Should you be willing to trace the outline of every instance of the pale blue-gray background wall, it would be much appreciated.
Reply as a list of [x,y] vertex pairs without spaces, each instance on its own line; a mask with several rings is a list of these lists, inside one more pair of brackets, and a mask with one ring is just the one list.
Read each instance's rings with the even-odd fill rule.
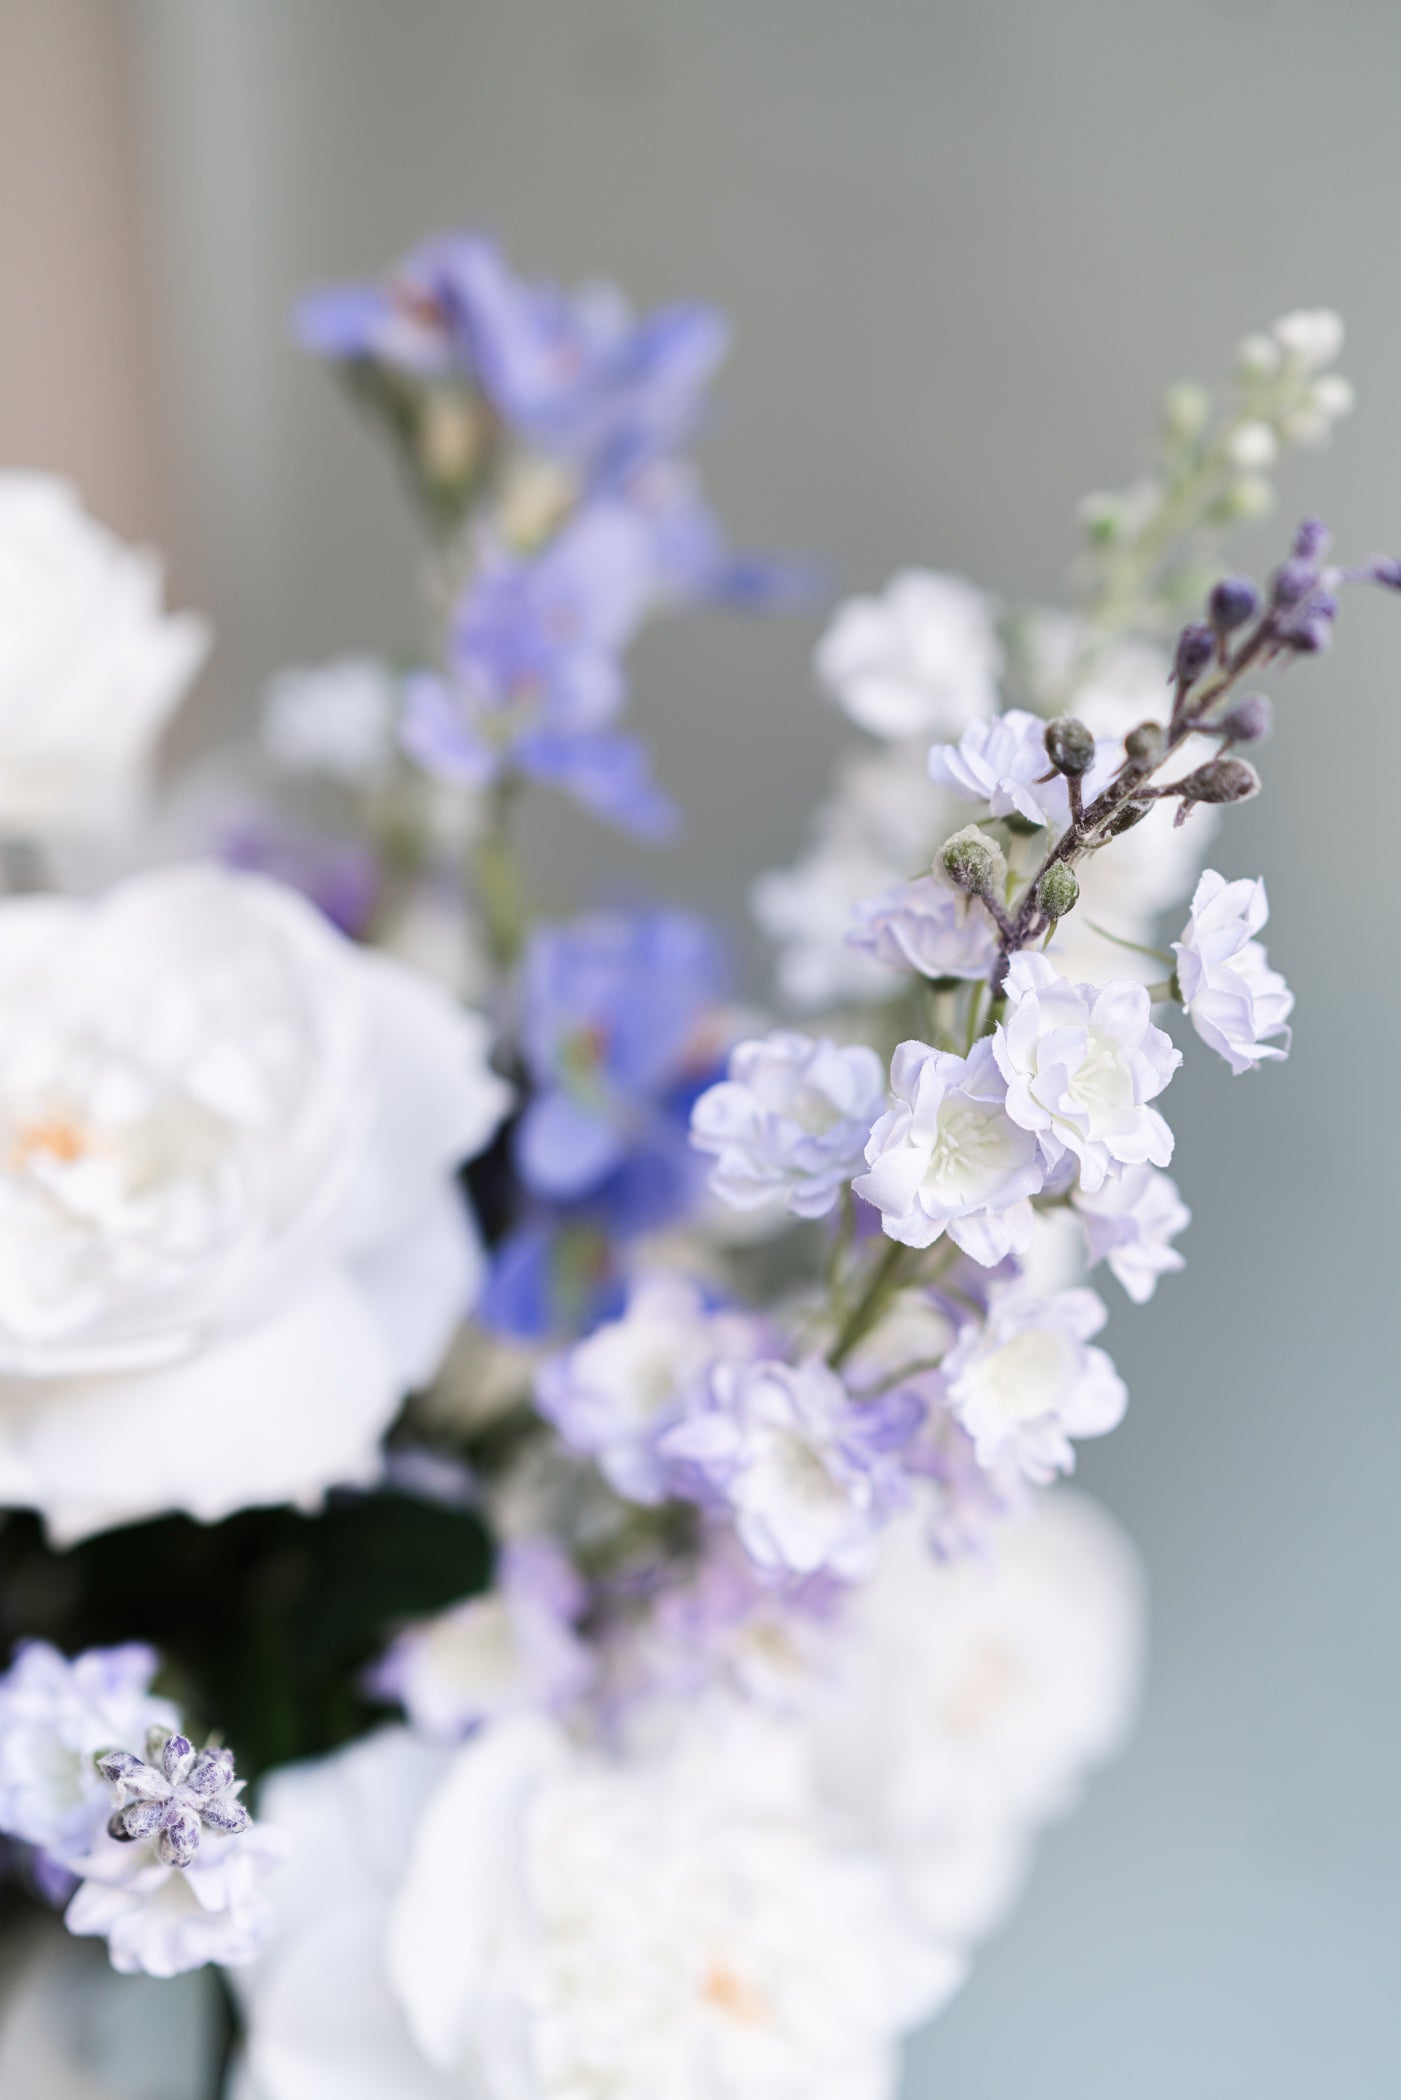
[[[1223,370],[1238,336],[1295,303],[1333,303],[1347,315],[1361,414],[1287,482],[1287,506],[1322,509],[1350,550],[1401,543],[1401,275],[1397,266],[1401,11],[1385,0],[1153,0],[128,0],[182,574],[224,639],[210,705],[233,708],[277,662],[390,641],[410,631],[412,542],[385,469],[329,386],[286,348],[284,309],[306,279],[373,269],[424,229],[470,219],[499,227],[523,265],[568,276],[606,270],[647,300],[694,293],[722,302],[739,324],[711,481],[742,536],[820,550],[852,586],[914,559],[959,567],[1014,596],[1059,591],[1079,493],[1127,477],[1164,381]],[[1180,1180],[1197,1210],[1188,1273],[1112,1334],[1135,1395],[1127,1426],[1082,1468],[1141,1542],[1156,1599],[1151,1693],[1138,1743],[1046,1850],[1027,1905],[914,2056],[909,2093],[941,2100],[1381,2100],[1399,2090],[1395,1969],[1401,1952],[1396,1335],[1396,801],[1401,605],[1355,602],[1334,660],[1287,682],[1265,797],[1230,825],[1228,871],[1269,873],[1275,954],[1301,996],[1292,1063],[1239,1083],[1203,1053],[1173,1089]],[[805,672],[813,624],[714,621],[651,638],[639,658],[639,715],[693,814],[688,839],[656,873],[678,895],[739,918],[748,877],[792,853],[838,737]],[[543,882],[618,874],[625,860],[570,824],[541,841]]]

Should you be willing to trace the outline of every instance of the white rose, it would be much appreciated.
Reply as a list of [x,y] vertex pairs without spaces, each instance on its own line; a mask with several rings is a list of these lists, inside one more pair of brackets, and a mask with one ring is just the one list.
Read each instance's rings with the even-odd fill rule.
[[210,1521],[249,1504],[317,1501],[328,1486],[373,1475],[379,1438],[407,1390],[431,1377],[476,1283],[480,1255],[453,1171],[490,1139],[510,1092],[487,1066],[485,1025],[396,963],[350,946],[293,893],[260,877],[190,866],[138,877],[94,904],[37,896],[0,903],[0,994],[8,1021],[0,1052],[0,1502],[38,1507],[61,1541],[175,1507]]
[[0,473],[0,829],[23,835],[120,821],[138,797],[153,746],[208,651],[205,623],[189,615],[169,615],[162,611],[160,568],[150,554],[130,549],[85,514],[73,489],[44,475]]

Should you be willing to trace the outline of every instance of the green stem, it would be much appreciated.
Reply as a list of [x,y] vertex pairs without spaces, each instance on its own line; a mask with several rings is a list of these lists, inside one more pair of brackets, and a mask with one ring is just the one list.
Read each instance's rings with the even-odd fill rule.
[[906,1279],[913,1261],[917,1261],[922,1250],[912,1249],[899,1242],[889,1241],[872,1271],[865,1288],[842,1322],[827,1359],[830,1368],[838,1369],[864,1337],[875,1326],[893,1293]]

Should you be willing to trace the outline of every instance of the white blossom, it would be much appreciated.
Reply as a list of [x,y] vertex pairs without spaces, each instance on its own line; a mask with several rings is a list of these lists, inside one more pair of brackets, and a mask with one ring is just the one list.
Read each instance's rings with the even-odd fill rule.
[[1048,957],[1021,952],[1013,956],[1005,983],[1010,1009],[994,1035],[994,1055],[1007,1084],[1006,1109],[1013,1122],[1038,1135],[1047,1164],[1054,1167],[1068,1152],[1078,1160],[1081,1186],[1093,1192],[1116,1166],[1149,1163],[1163,1167],[1172,1157],[1172,1133],[1151,1104],[1182,1060],[1166,1033],[1151,1024],[1149,995],[1143,986],[1120,979],[1100,989],[1062,979]]
[[348,657],[313,667],[286,668],[270,679],[264,699],[260,729],[263,748],[275,765],[290,773],[322,775],[353,787],[377,782],[394,755],[395,685],[389,668],[374,658]]
[[704,1092],[693,1106],[691,1143],[716,1159],[708,1181],[713,1192],[738,1209],[755,1209],[781,1200],[797,1216],[811,1218],[828,1213],[862,1161],[871,1127],[884,1104],[884,1077],[877,1054],[865,1044],[845,1046],[782,1029],[763,1038],[741,1041],[730,1054],[727,1079]]
[[895,577],[880,597],[859,597],[842,604],[817,649],[816,668],[819,679],[857,725],[882,739],[893,740],[960,731],[967,722],[996,708],[1001,659],[991,604],[984,594],[957,577],[922,571],[905,571]]
[[75,492],[63,482],[36,473],[0,473],[0,831],[28,834],[106,826],[134,815],[153,747],[207,653],[209,638],[203,621],[162,611],[160,567],[150,555],[128,548],[85,513]]
[[141,1973],[167,1978],[210,1963],[234,1967],[254,1960],[263,1942],[270,1920],[268,1882],[284,1855],[279,1835],[259,1823],[236,1835],[207,1834],[189,1865],[177,1866],[160,1859],[155,1839],[123,1843],[103,1834],[87,1855],[69,1862],[81,1881],[65,1912],[65,1924],[75,1935],[106,1938],[113,1967],[123,1973]]
[[1160,1276],[1183,1269],[1185,1259],[1170,1243],[1190,1222],[1191,1215],[1171,1177],[1149,1166],[1133,1166],[1108,1179],[1093,1193],[1078,1188],[1070,1198],[1083,1224],[1091,1264],[1104,1260],[1135,1304],[1150,1300]]
[[1107,1320],[1106,1308],[1093,1290],[1070,1289],[1043,1300],[1018,1283],[991,1286],[985,1322],[971,1322],[941,1367],[952,1411],[974,1440],[978,1463],[993,1468],[1011,1457],[1030,1481],[1044,1483],[1074,1467],[1073,1438],[1106,1434],[1120,1423],[1127,1403],[1127,1392],[1106,1352],[1086,1345]]
[[874,1125],[866,1151],[868,1171],[853,1183],[856,1193],[879,1210],[886,1235],[915,1247],[929,1246],[945,1232],[977,1261],[989,1266],[1028,1246],[1033,1225],[1029,1198],[1040,1190],[1046,1174],[1037,1137],[1008,1116],[1006,1084],[985,1037],[965,1059],[910,1040],[894,1052],[889,1080],[894,1105]]
[[823,1570],[847,1579],[859,1579],[871,1564],[876,1536],[901,1488],[898,1472],[859,1439],[865,1412],[851,1402],[840,1378],[818,1359],[796,1365],[761,1360],[717,1363],[710,1373],[707,1392],[660,1442],[664,1456],[695,1468],[731,1509],[740,1540],[758,1565],[801,1575]]
[[40,1847],[59,1862],[86,1853],[100,1836],[111,1810],[111,1786],[95,1769],[95,1755],[116,1745],[144,1742],[149,1728],[178,1726],[176,1710],[148,1690],[158,1664],[155,1652],[139,1643],[88,1651],[70,1660],[46,1642],[23,1643],[7,1673],[0,1677],[0,1832]]
[[1269,966],[1265,948],[1255,937],[1269,918],[1264,882],[1245,879],[1229,882],[1214,870],[1206,870],[1197,884],[1187,928],[1173,947],[1182,1001],[1199,1036],[1230,1064],[1234,1075],[1287,1055],[1291,1035],[1287,1022],[1295,1001],[1282,975]]
[[130,880],[93,905],[40,896],[0,902],[0,991],[9,1019],[0,1053],[0,1502],[37,1506],[61,1541],[174,1507],[211,1520],[248,1504],[294,1500],[311,1506],[331,1484],[374,1477],[378,1440],[406,1391],[432,1374],[474,1289],[481,1256],[453,1174],[491,1136],[510,1095],[486,1064],[486,1027],[404,968],[345,943],[302,899],[261,878],[193,866]]
[[[1046,721],[1040,716],[1016,708],[990,719],[971,722],[958,743],[935,743],[926,759],[931,780],[966,800],[985,805],[994,818],[1017,817],[1032,825],[1063,829],[1070,815],[1066,780],[1051,768],[1045,744]],[[1101,740],[1094,767],[1084,781],[1086,799],[1092,799],[1123,755],[1114,739]]]
[[668,1490],[668,1468],[658,1449],[659,1438],[683,1416],[687,1393],[718,1357],[738,1357],[755,1348],[755,1321],[746,1314],[708,1308],[701,1287],[682,1275],[659,1271],[641,1276],[632,1286],[625,1310],[617,1319],[603,1322],[569,1350],[546,1361],[536,1374],[536,1404],[572,1450],[594,1457],[609,1484],[629,1500],[650,1504],[663,1500]]
[[974,979],[986,976],[998,956],[998,936],[994,922],[981,902],[934,875],[927,875],[863,901],[854,912],[848,942],[891,970],[916,971],[930,978],[950,977]]

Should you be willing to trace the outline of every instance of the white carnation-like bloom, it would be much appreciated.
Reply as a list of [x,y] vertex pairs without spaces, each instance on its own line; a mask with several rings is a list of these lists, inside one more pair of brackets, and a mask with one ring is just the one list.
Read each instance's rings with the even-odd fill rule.
[[1140,1679],[1143,1609],[1141,1570],[1128,1540],[1098,1506],[1059,1487],[1001,1526],[991,1556],[939,1562],[929,1553],[922,1512],[899,1522],[885,1534],[876,1571],[851,1597],[811,1719],[821,1791],[861,1838],[888,1859],[912,1907],[932,1936],[964,1947],[997,1926],[1020,1889],[1036,1827],[1074,1808],[1090,1770],[1119,1752],[1134,1716]]
[[375,1477],[378,1441],[406,1391],[431,1377],[479,1278],[480,1255],[454,1170],[490,1139],[510,1096],[486,1062],[486,1026],[399,965],[347,944],[298,896],[260,877],[195,866],[138,877],[94,904],[32,896],[0,903],[0,991],[8,1019],[0,1054],[0,1503],[38,1507],[60,1541],[173,1508],[210,1521],[251,1503],[316,1503],[329,1485]]
[[535,1395],[538,1408],[572,1450],[594,1457],[610,1485],[631,1501],[655,1505],[668,1493],[668,1466],[658,1450],[658,1439],[682,1417],[688,1391],[718,1357],[741,1356],[755,1347],[755,1322],[750,1315],[709,1309],[699,1285],[679,1273],[660,1271],[642,1276],[632,1286],[626,1308],[616,1320],[603,1322],[570,1350],[547,1360],[536,1374]]
[[1103,1435],[1119,1425],[1127,1404],[1127,1391],[1106,1351],[1086,1346],[1105,1324],[1107,1309],[1094,1291],[1075,1287],[1042,1299],[1019,1282],[991,1287],[985,1322],[971,1323],[941,1366],[951,1409],[973,1440],[979,1465],[993,1470],[1012,1459],[1030,1481],[1044,1484],[1075,1466],[1072,1438]]
[[959,801],[930,782],[925,763],[926,744],[908,743],[845,752],[838,760],[831,795],[814,815],[811,847],[795,866],[762,874],[751,888],[751,904],[757,924],[778,945],[777,976],[780,992],[793,1006],[811,1011],[847,1001],[870,1005],[893,997],[901,987],[888,969],[846,940],[853,911],[867,899],[906,881],[928,865],[936,848],[962,818]]
[[273,1776],[265,1798],[293,1853],[278,1887],[272,1939],[265,1959],[237,1979],[248,2009],[248,2046],[238,2100],[385,2100],[574,2100],[879,2100],[895,2094],[899,2035],[931,2013],[959,1979],[958,1959],[910,1927],[885,1862],[836,1838],[813,1795],[799,1734],[727,1708],[699,1713],[663,1755],[615,1762],[577,1747],[545,1723],[518,1720],[487,1729],[443,1768],[398,1731],[373,1738],[323,1762]]
[[739,1540],[759,1566],[803,1575],[823,1570],[844,1579],[859,1580],[872,1563],[876,1536],[888,1513],[888,1496],[896,1484],[858,1435],[863,1411],[852,1404],[841,1378],[818,1359],[792,1365],[780,1361],[720,1362],[711,1369],[708,1392],[687,1418],[661,1440],[665,1457],[694,1466],[732,1509]]
[[122,1843],[103,1833],[86,1856],[68,1862],[81,1881],[64,1914],[65,1924],[74,1935],[106,1938],[112,1966],[119,1971],[168,1978],[211,1963],[233,1968],[254,1961],[266,1937],[270,1916],[268,1883],[283,1858],[282,1841],[275,1832],[258,1822],[234,1837],[206,1831],[192,1860],[182,1867],[161,1860],[154,1839]]
[[1091,1265],[1103,1259],[1135,1304],[1151,1299],[1159,1277],[1183,1269],[1184,1258],[1170,1242],[1190,1224],[1191,1214],[1171,1177],[1149,1166],[1126,1167],[1117,1178],[1108,1178],[1093,1194],[1078,1188],[1070,1199],[1083,1224]]
[[866,1152],[868,1171],[853,1183],[856,1194],[880,1210],[885,1234],[910,1246],[928,1247],[945,1232],[979,1263],[990,1266],[1029,1245],[1033,1222],[1029,1198],[1041,1189],[1046,1173],[1037,1136],[1008,1117],[1006,1083],[985,1037],[965,1059],[910,1040],[894,1052],[889,1080],[894,1104],[874,1126]]
[[1173,947],[1182,1001],[1199,1036],[1230,1064],[1234,1075],[1288,1055],[1291,1032],[1287,1024],[1295,999],[1282,975],[1269,966],[1265,948],[1255,937],[1269,918],[1264,881],[1246,879],[1229,882],[1214,870],[1204,871],[1195,891],[1188,926]]
[[737,1209],[755,1209],[782,1201],[798,1217],[815,1218],[830,1211],[862,1162],[871,1128],[885,1102],[884,1076],[876,1052],[864,1044],[845,1046],[782,1029],[763,1038],[741,1041],[730,1053],[727,1079],[709,1088],[696,1100],[691,1117],[691,1143],[716,1159],[708,1180],[712,1191]]
[[[1051,768],[1045,744],[1046,721],[1038,715],[1014,708],[1001,715],[970,723],[958,743],[936,743],[929,751],[927,763],[931,781],[966,800],[986,806],[994,818],[1016,817],[1032,825],[1062,829],[1069,820],[1069,801],[1065,778]],[[1088,803],[1106,782],[1124,754],[1115,740],[1100,741],[1094,766],[1084,780],[1084,795]]]
[[60,1862],[87,1853],[100,1837],[112,1808],[112,1787],[95,1770],[95,1755],[118,1745],[144,1742],[149,1728],[175,1729],[180,1722],[177,1710],[148,1692],[158,1664],[155,1652],[139,1643],[89,1651],[71,1660],[43,1641],[22,1644],[9,1671],[0,1678],[0,1832],[40,1847]]
[[289,667],[272,677],[265,695],[260,730],[262,746],[275,765],[288,772],[323,775],[354,787],[373,783],[381,777],[395,752],[394,731],[397,695],[392,672],[378,659],[351,656],[313,667]]
[[998,955],[998,935],[994,922],[981,902],[931,873],[861,902],[854,914],[847,941],[889,969],[903,971],[914,970],[930,978],[952,977],[978,980],[988,974]]
[[209,635],[202,620],[163,611],[160,568],[152,556],[129,548],[87,515],[69,485],[41,474],[0,473],[0,831],[27,835],[111,825],[130,818],[145,781],[152,748],[208,652]]
[[1152,1024],[1150,996],[1142,985],[1121,979],[1100,988],[1063,979],[1046,956],[1023,951],[1013,956],[1005,982],[1010,1010],[993,1037],[995,1059],[1007,1083],[1006,1111],[1014,1122],[1038,1135],[1048,1166],[1054,1166],[1069,1152],[1078,1161],[1081,1186],[1093,1193],[1117,1166],[1169,1163],[1173,1147],[1172,1133],[1160,1113],[1150,1106],[1182,1060],[1167,1034]]
[[839,607],[815,654],[817,677],[857,725],[886,741],[960,732],[970,720],[994,711],[1002,659],[990,599],[960,578],[931,572],[907,571],[896,575],[879,597],[856,597]]

